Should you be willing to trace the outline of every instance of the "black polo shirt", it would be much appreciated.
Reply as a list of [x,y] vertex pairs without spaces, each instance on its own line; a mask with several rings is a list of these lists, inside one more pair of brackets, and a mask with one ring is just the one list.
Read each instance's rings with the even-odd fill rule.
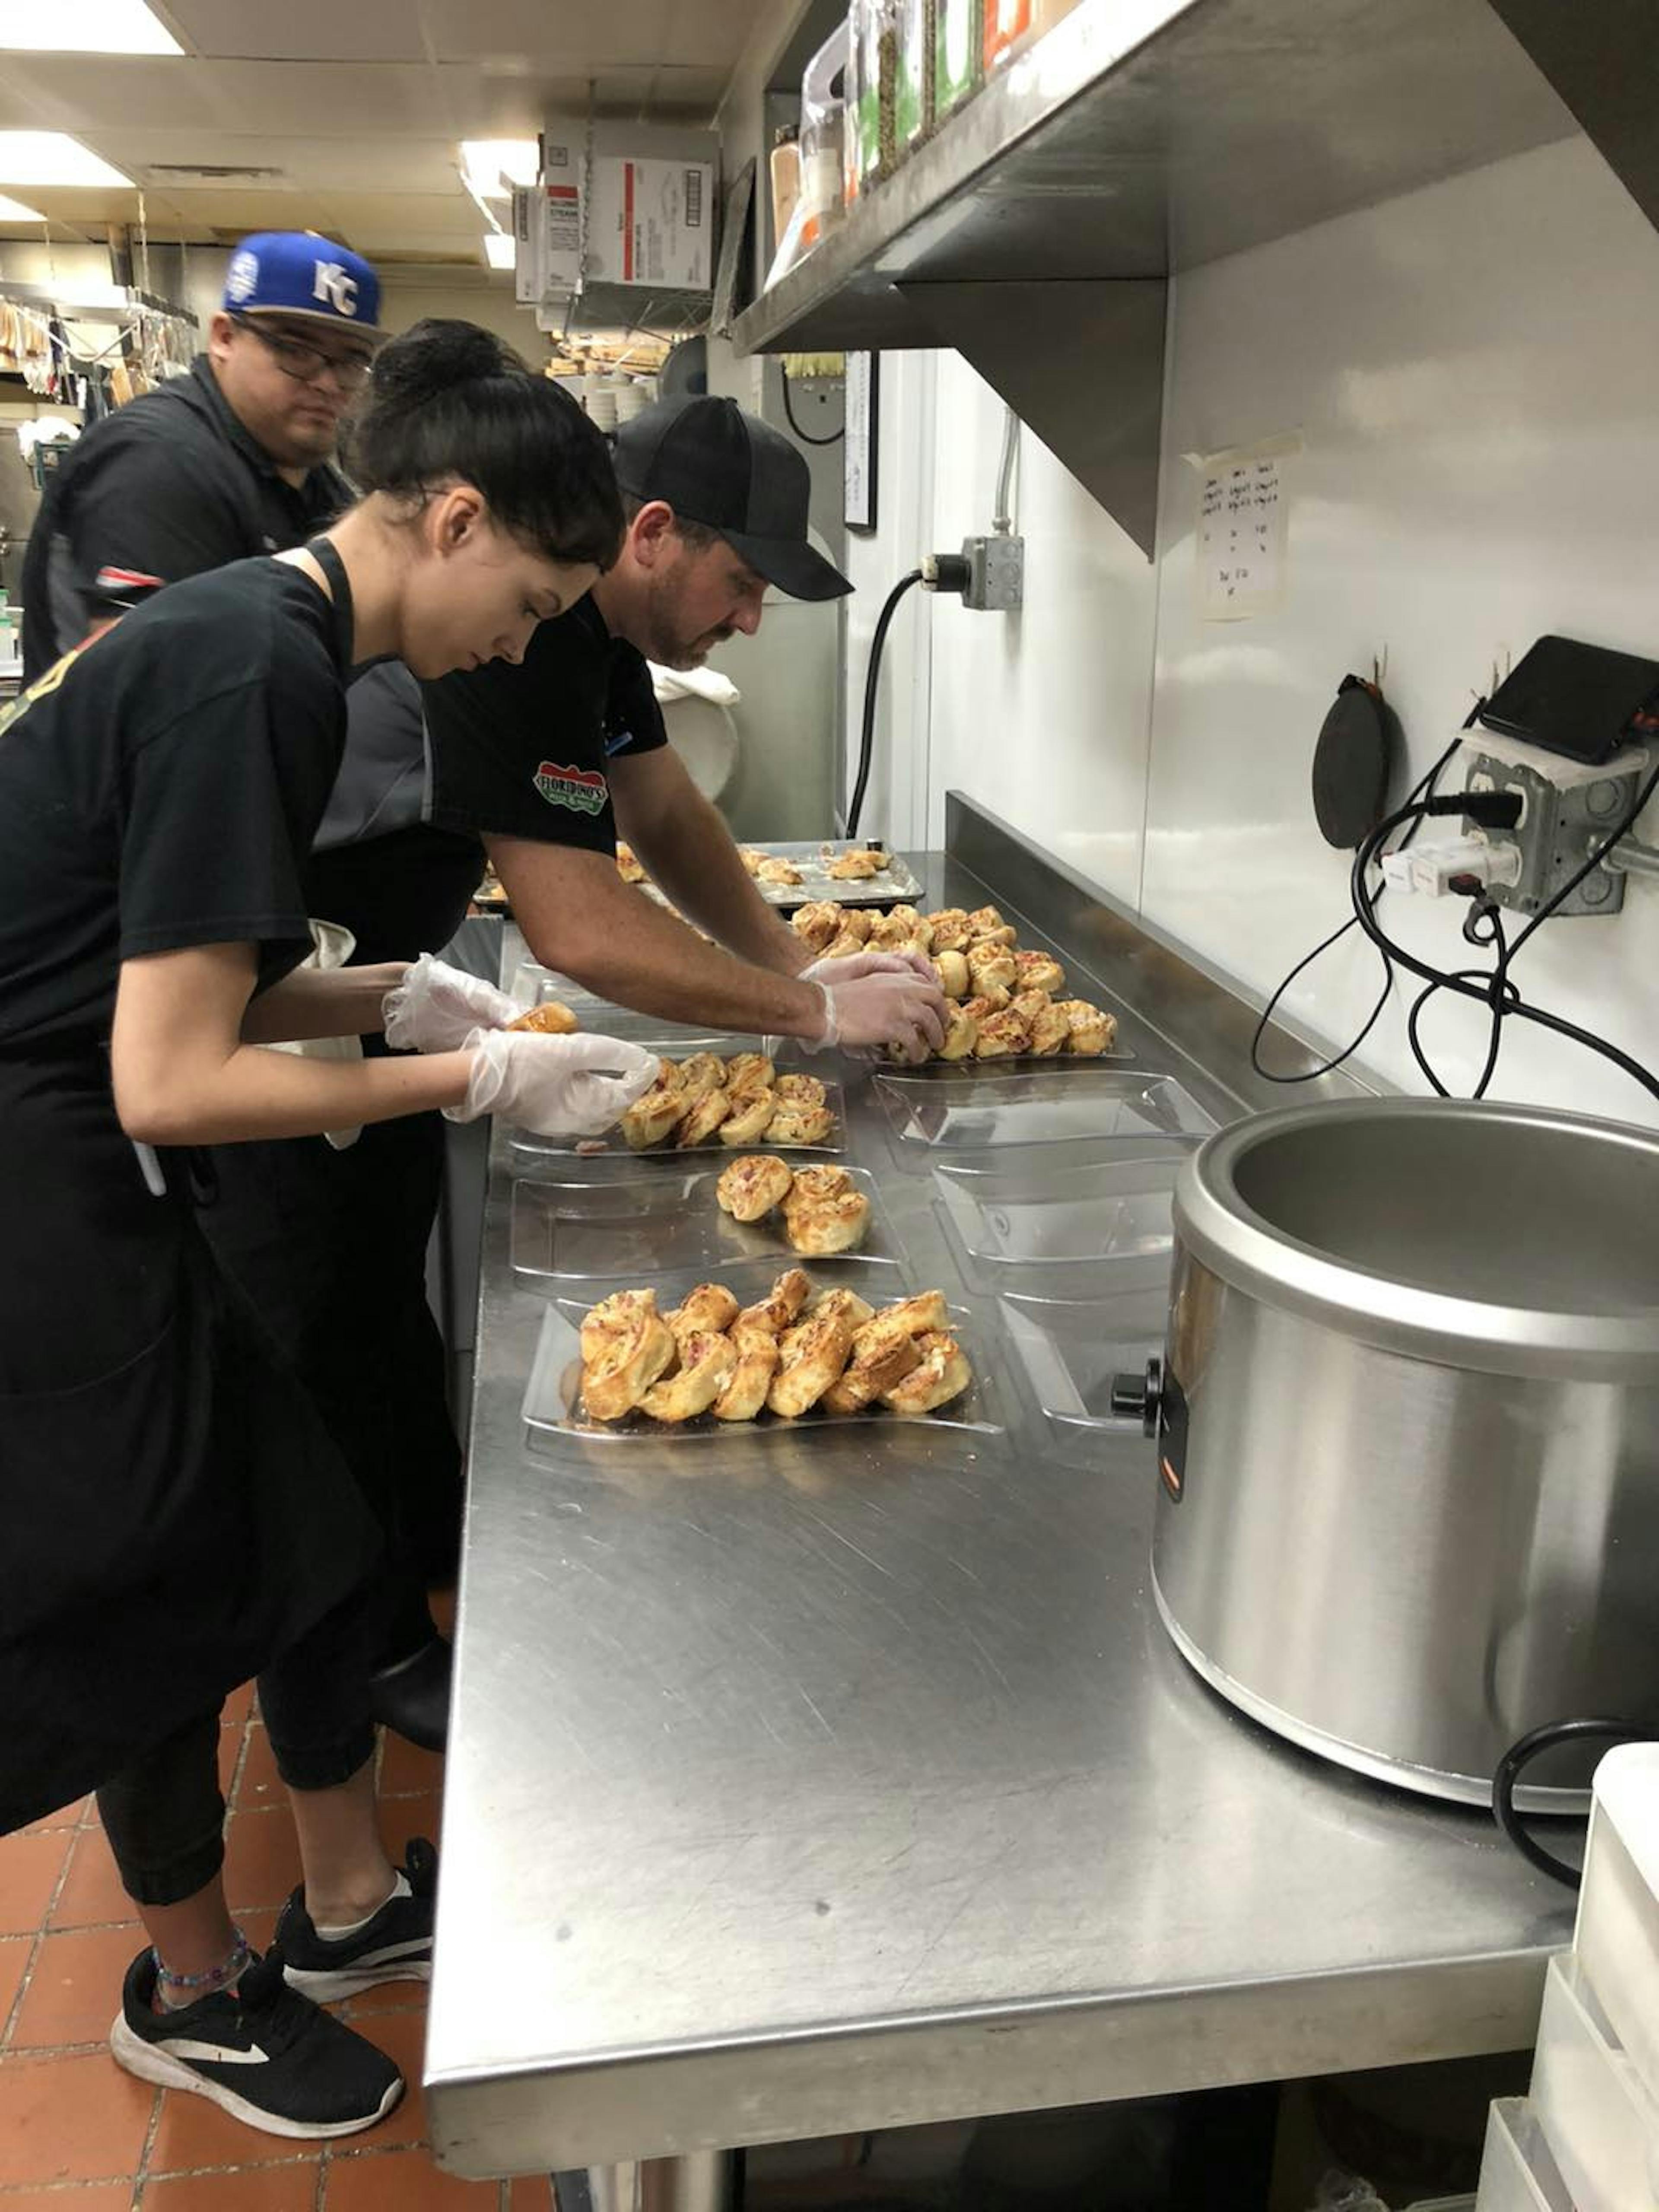
[[237,417],[221,392],[207,356],[201,356],[187,376],[171,380],[89,428],[63,462],[33,528],[23,574],[25,680],[33,682],[97,620],[128,610],[160,586],[253,556],[291,549],[327,526],[350,501],[349,487],[333,467],[319,464],[297,488],[288,482]]
[[428,821],[445,829],[615,851],[616,825],[606,769],[613,757],[650,752],[666,743],[666,734],[647,661],[634,646],[611,633],[591,594],[565,615],[537,627],[520,664],[496,660],[474,671],[456,672],[422,687],[429,748]]

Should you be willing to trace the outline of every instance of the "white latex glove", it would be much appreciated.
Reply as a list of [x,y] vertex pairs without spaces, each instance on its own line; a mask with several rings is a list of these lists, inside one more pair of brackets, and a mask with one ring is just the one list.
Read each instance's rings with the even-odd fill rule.
[[509,996],[485,981],[423,952],[381,1002],[386,1042],[395,1048],[433,1053],[461,1049],[471,1031],[480,1029],[499,1030],[513,1021],[521,1011]]
[[443,1109],[447,1118],[465,1123],[489,1113],[545,1137],[591,1137],[609,1129],[658,1078],[659,1059],[635,1044],[601,1035],[577,1034],[562,1036],[499,1029],[474,1029],[463,1042],[475,1055],[466,1097],[462,1104]]
[[902,1060],[918,1063],[944,1043],[945,1001],[930,968],[917,965],[914,955],[864,954],[815,964],[817,971],[808,977],[824,995],[826,1026],[819,1038],[801,1040],[809,1053],[839,1045],[843,1049],[880,1046]]
[[918,952],[902,951],[866,950],[855,954],[830,958],[817,958],[800,971],[801,981],[816,981],[830,987],[878,973],[907,973],[917,975],[924,982],[937,985],[937,979],[930,961]]

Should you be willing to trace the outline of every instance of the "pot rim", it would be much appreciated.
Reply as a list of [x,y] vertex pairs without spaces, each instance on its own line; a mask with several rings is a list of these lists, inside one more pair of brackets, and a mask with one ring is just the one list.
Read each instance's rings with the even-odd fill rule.
[[1341,1117],[1384,1121],[1475,1116],[1497,1123],[1573,1130],[1659,1160],[1659,1131],[1559,1110],[1497,1102],[1368,1097],[1283,1108],[1246,1117],[1218,1131],[1182,1166],[1172,1205],[1177,1242],[1223,1281],[1268,1305],[1289,1310],[1379,1348],[1440,1364],[1518,1376],[1550,1376],[1626,1384],[1659,1384],[1659,1304],[1616,1313],[1577,1314],[1479,1300],[1399,1280],[1333,1256],[1273,1225],[1241,1196],[1236,1178],[1238,1162],[1257,1146]]

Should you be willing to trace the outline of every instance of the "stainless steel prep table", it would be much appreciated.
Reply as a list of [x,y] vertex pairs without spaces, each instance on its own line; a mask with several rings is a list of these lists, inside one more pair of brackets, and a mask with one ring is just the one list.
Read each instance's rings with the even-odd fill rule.
[[[572,1443],[552,1458],[526,1454],[520,1407],[544,1299],[509,1272],[506,1141],[498,1131],[489,1206],[441,1903],[426,2067],[434,2142],[445,2166],[478,2177],[670,2159],[727,2146],[1517,2048],[1532,2041],[1547,1954],[1571,1937],[1571,1901],[1509,1850],[1483,1815],[1425,1804],[1310,1759],[1244,1721],[1190,1674],[1157,1621],[1146,1571],[1154,1491],[1150,1449],[1133,1431],[1088,1453],[1061,1447],[1001,1360],[1005,1438],[889,1425],[628,1451]],[[1061,953],[1102,979],[1138,1063],[1176,1072],[1221,1120],[1258,1101],[1253,1079],[1206,1079],[1171,1040],[1202,1034],[1220,1065],[1239,1018],[1216,1013],[1200,980],[985,823],[967,824],[985,879],[935,855],[922,868],[931,903],[1001,903],[1030,943],[1037,901]],[[849,1158],[876,1170],[924,1283],[963,1297],[963,1271],[939,1225],[923,1146],[899,1146],[862,1091],[852,1109]],[[1155,982],[1161,1036],[1131,1012]]]

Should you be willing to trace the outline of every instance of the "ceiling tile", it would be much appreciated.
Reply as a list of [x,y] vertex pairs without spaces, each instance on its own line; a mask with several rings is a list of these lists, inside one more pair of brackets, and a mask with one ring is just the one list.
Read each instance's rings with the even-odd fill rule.
[[[277,168],[283,186],[320,191],[376,190],[460,195],[455,146],[448,138],[380,137],[376,139],[296,137],[225,132],[163,132],[146,130],[100,131],[99,149],[138,184],[159,189],[192,188],[191,178],[168,173],[179,168]],[[259,188],[232,174],[222,179],[225,190]]]
[[402,228],[422,235],[471,236],[482,232],[484,220],[470,198],[460,191],[447,198],[427,195],[383,191],[376,192],[332,192],[325,196],[339,223],[356,236],[360,232],[385,236]]
[[750,34],[766,11],[760,0],[670,0],[666,34],[659,58],[664,62],[690,66],[719,65],[726,77],[746,46]]
[[196,51],[207,57],[258,59],[419,61],[427,58],[418,9],[406,0],[285,0],[279,9],[266,0],[168,0],[168,9],[181,33]]
[[[27,203],[53,223],[89,231],[100,246],[102,228],[110,223],[134,223],[137,221],[138,195],[135,192],[100,187],[30,189]],[[39,226],[33,226],[15,234],[40,238]]]
[[447,137],[450,125],[437,71],[413,64],[226,61],[207,65],[223,93],[224,106],[218,118],[222,127],[289,136],[344,136],[367,139],[386,134]]
[[716,69],[724,81],[743,48],[759,12],[756,0],[425,0],[425,13],[434,53],[441,61],[516,56],[558,72],[586,77],[617,67],[660,64]]
[[383,228],[350,227],[349,235],[354,248],[373,261],[384,255],[428,258],[441,261],[459,260],[470,266],[476,258],[474,250],[477,232],[470,237],[446,231],[423,232],[392,225]]
[[9,55],[4,73],[8,90],[21,94],[35,117],[34,127],[88,131],[100,128],[149,125],[161,129],[184,129],[224,125],[223,94],[210,65],[184,58],[46,56],[21,59]]
[[[441,60],[517,55],[553,69],[584,76],[605,65],[652,61],[661,54],[672,0],[562,0],[550,6],[546,0],[423,0],[423,11],[435,57]],[[744,12],[734,0],[733,15]]]
[[243,235],[257,231],[313,229],[329,234],[339,229],[330,198],[305,191],[214,189],[181,190],[145,194],[150,236],[164,240],[182,231],[188,239],[222,232]]

